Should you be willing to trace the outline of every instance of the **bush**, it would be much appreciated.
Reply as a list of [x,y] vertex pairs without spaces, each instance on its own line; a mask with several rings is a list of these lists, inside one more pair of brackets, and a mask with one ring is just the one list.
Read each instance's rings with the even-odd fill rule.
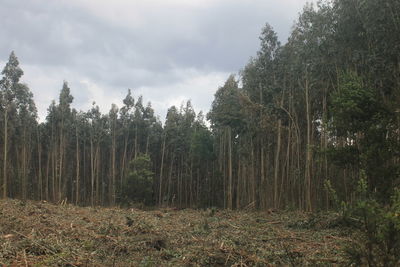
[[359,198],[352,210],[351,214],[360,222],[363,235],[360,235],[351,246],[346,251],[349,257],[350,262],[359,266],[363,265],[374,266],[400,266],[400,190],[397,189],[391,199],[391,204],[384,206],[377,202],[374,198],[367,194],[367,184],[364,179],[360,179],[358,190]]
[[154,174],[151,170],[151,161],[149,156],[143,154],[138,156],[130,162],[130,167],[129,172],[126,178],[121,194],[121,201],[126,204],[131,202],[142,203],[146,205],[154,204],[153,197],[153,184]]

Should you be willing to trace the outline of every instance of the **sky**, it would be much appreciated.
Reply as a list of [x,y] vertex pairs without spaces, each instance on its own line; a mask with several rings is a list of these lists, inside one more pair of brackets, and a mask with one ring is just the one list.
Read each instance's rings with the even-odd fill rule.
[[278,34],[280,41],[285,44],[294,23],[306,2],[311,2],[304,0],[116,0],[111,1],[107,0],[0,0],[0,69],[4,67],[11,51],[15,51],[24,72],[22,82],[26,83],[33,93],[40,121],[45,119],[48,107],[52,100],[57,100],[64,81],[67,81],[74,99],[72,106],[77,109],[87,111],[95,101],[103,113],[108,113],[113,102],[120,107],[128,89],[131,89],[135,99],[142,94],[145,105],[149,100],[157,115],[164,121],[167,110],[172,105],[178,106],[190,99],[196,111],[208,112],[217,89],[222,86],[230,74],[237,74],[256,53],[259,47],[259,37],[262,27],[268,22]]

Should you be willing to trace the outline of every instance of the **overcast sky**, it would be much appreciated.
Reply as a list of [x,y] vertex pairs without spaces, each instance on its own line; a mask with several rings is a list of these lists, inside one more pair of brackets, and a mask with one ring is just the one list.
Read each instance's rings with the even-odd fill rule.
[[285,42],[298,15],[307,1],[302,0],[113,0],[0,0],[0,68],[3,68],[11,51],[14,50],[25,73],[22,80],[32,89],[41,121],[45,118],[48,107],[53,99],[57,99],[64,80],[68,81],[74,98],[73,107],[87,111],[95,100],[104,114],[109,111],[112,102],[120,107],[128,88],[132,89],[135,99],[142,94],[145,102],[151,101],[156,113],[163,122],[167,109],[172,105],[179,105],[190,98],[196,111],[208,111],[217,88],[222,85],[230,73],[237,73],[259,49],[259,35],[266,22],[270,23],[278,34],[281,41]]

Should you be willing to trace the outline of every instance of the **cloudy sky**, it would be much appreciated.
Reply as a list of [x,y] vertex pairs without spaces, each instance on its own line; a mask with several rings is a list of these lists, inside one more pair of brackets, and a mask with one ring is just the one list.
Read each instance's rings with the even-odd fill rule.
[[15,50],[24,71],[23,81],[32,89],[41,121],[45,118],[50,101],[57,98],[64,80],[68,81],[74,99],[73,106],[78,109],[88,110],[94,100],[104,112],[108,112],[112,102],[120,106],[128,88],[132,89],[134,96],[143,95],[145,102],[150,101],[157,114],[163,121],[167,110],[171,105],[179,105],[187,99],[191,99],[196,111],[208,111],[217,88],[222,85],[230,73],[237,73],[256,52],[259,46],[258,37],[265,22],[270,23],[278,34],[281,41],[285,42],[298,15],[307,1],[303,0],[112,0],[0,0],[0,66],[2,70],[11,51]]

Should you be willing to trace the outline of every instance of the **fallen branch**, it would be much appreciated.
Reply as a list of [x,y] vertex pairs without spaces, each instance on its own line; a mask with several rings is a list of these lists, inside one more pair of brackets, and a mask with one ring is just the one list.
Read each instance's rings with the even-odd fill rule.
[[61,256],[56,254],[58,254],[58,253],[50,248],[47,247],[39,243],[34,240],[33,240],[29,237],[19,232],[14,230],[13,232],[16,234],[21,236],[25,238],[30,240],[33,243],[46,250],[50,252],[51,254],[56,255],[62,260],[67,263],[75,267],[79,267],[78,266],[71,263],[67,260]]

